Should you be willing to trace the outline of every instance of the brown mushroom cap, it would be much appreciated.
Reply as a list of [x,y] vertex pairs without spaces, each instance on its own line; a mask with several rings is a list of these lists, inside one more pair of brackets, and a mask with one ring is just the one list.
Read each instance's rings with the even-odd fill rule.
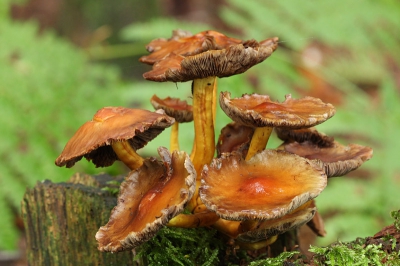
[[212,30],[204,31],[194,35],[186,31],[178,30],[173,32],[173,36],[169,39],[160,38],[152,41],[146,46],[146,49],[153,54],[147,56],[143,56],[138,60],[151,65],[164,58],[171,53],[184,56],[194,55],[209,50],[217,50],[226,48],[232,45],[242,43],[242,41],[238,39],[228,37],[221,33]]
[[309,141],[320,148],[325,147],[325,148],[334,146],[334,138],[319,132],[314,128],[291,129],[285,128],[275,128],[276,133],[279,138],[287,143],[294,141],[300,143],[305,141]]
[[211,50],[191,56],[183,56],[175,53],[171,53],[163,59],[153,65],[153,70],[143,74],[144,79],[161,82],[167,81],[178,82],[183,82],[196,79],[200,79],[213,76],[222,77],[226,77],[242,73],[246,71],[253,66],[263,61],[272,54],[278,45],[278,38],[271,38],[259,43],[253,40],[248,41],[241,44],[233,45],[221,50]]
[[356,169],[373,156],[373,150],[369,147],[353,144],[349,144],[348,146],[344,146],[335,141],[331,147],[321,147],[309,141],[305,141],[301,143],[295,142],[288,143],[283,145],[284,149],[289,152],[303,157],[312,160],[315,164],[324,169],[328,177],[342,176]]
[[84,156],[86,159],[91,160],[98,167],[102,167],[112,165],[118,158],[110,145],[115,141],[128,140],[129,144],[136,150],[141,148],[163,131],[167,127],[171,126],[175,122],[174,119],[164,114],[140,109],[132,109],[120,107],[106,107],[101,109],[96,113],[91,121],[87,122],[79,128],[72,138],[69,140],[61,154],[56,160],[56,166],[62,166],[71,167]]
[[257,226],[256,230],[249,231],[239,235],[237,239],[244,242],[257,242],[288,231],[297,228],[311,220],[316,212],[316,207],[300,208],[296,210],[279,218],[270,220],[260,221]]
[[131,172],[121,185],[120,193],[118,199],[118,205],[113,209],[108,223],[100,228],[96,235],[100,251],[117,252],[134,248],[153,237],[161,227],[163,227],[168,221],[179,213],[183,211],[184,206],[193,195],[195,188],[196,173],[190,160],[186,153],[174,151],[172,155],[164,148],[160,147],[158,151],[162,159],[162,163],[153,158],[145,160],[143,166],[136,170]]
[[278,218],[292,211],[311,199],[316,197],[325,188],[327,181],[325,173],[321,169],[317,168],[306,159],[283,151],[265,150],[253,156],[249,161],[244,160],[240,154],[223,154],[222,158],[214,159],[210,166],[205,166],[202,172],[202,184],[200,188],[200,197],[204,204],[223,218],[229,220],[262,220]]
[[186,101],[183,101],[177,98],[172,98],[168,97],[164,99],[161,99],[155,95],[153,95],[150,101],[153,106],[156,110],[159,109],[163,109],[167,115],[174,118],[176,122],[182,123],[186,122],[190,122],[193,121],[193,109],[191,105],[188,105]]
[[244,155],[246,154],[255,128],[246,126],[233,122],[224,127],[221,131],[216,148],[217,150],[217,156],[220,157],[224,153],[238,152]]
[[221,92],[220,97],[220,105],[224,112],[233,120],[248,126],[259,127],[280,127],[297,128],[312,127],[325,121],[335,114],[335,108],[330,104],[323,103],[320,99],[310,97],[306,97],[299,99],[292,99],[291,95],[286,95],[284,102],[280,103],[272,101],[269,96],[265,95],[253,94],[250,95],[246,94],[239,98],[230,99],[230,92]]

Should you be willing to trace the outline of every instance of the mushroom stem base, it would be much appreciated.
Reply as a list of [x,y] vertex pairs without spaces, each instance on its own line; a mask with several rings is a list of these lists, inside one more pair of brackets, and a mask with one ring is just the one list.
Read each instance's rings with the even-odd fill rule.
[[246,156],[246,161],[250,159],[258,152],[264,150],[271,134],[273,127],[260,127],[255,129],[250,145],[248,152]]
[[114,151],[120,160],[127,166],[132,170],[134,170],[138,168],[143,165],[143,163],[144,159],[136,153],[136,152],[132,147],[127,141],[117,141],[112,143],[112,147]]

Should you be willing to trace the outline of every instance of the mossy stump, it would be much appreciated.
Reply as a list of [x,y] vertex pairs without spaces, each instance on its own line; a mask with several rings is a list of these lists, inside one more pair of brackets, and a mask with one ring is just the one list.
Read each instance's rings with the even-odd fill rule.
[[134,265],[132,252],[124,252],[116,254],[105,253],[98,251],[95,235],[101,225],[106,224],[109,218],[110,212],[117,202],[116,197],[100,189],[106,186],[106,182],[116,179],[106,175],[94,176],[76,174],[68,183],[53,183],[49,181],[38,182],[34,188],[27,189],[22,202],[22,215],[26,232],[27,244],[27,258],[29,265],[130,265]]

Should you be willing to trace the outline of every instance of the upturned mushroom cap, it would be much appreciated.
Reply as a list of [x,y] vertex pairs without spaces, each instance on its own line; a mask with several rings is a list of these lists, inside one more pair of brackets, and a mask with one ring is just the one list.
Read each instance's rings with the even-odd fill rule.
[[108,223],[100,228],[96,235],[96,239],[99,244],[98,248],[102,251],[117,252],[134,248],[153,237],[161,227],[162,227],[172,218],[183,210],[184,206],[193,195],[195,188],[196,173],[191,162],[186,153],[176,151],[171,155],[165,147],[158,150],[163,162],[152,159],[145,160],[143,166],[136,170],[131,172],[121,185],[120,193],[118,199],[118,205],[113,209]]
[[314,216],[316,212],[316,207],[309,207],[303,208],[299,208],[299,210],[296,210],[279,218],[270,220],[260,221],[256,229],[239,235],[237,239],[244,242],[257,242],[271,237],[277,235],[282,234],[290,230],[297,228],[310,221]]
[[204,31],[194,35],[189,32],[180,30],[174,30],[171,38],[169,39],[160,38],[152,41],[145,48],[152,54],[145,56],[143,56],[138,60],[151,65],[164,58],[171,53],[184,56],[194,55],[200,53],[210,50],[218,50],[226,48],[232,45],[242,43],[242,40],[228,37],[221,33],[212,30]]
[[175,53],[171,53],[164,58],[153,65],[153,70],[143,74],[144,79],[161,82],[167,81],[178,82],[182,82],[214,76],[222,78],[242,73],[246,71],[253,66],[263,61],[273,53],[278,48],[278,38],[270,38],[259,43],[253,40],[248,41],[241,44],[232,45],[222,50],[211,50],[191,56],[183,56]]
[[202,172],[202,181],[200,189],[200,197],[204,204],[210,209],[214,211],[221,217],[228,220],[258,220],[276,219],[292,211],[311,199],[316,197],[325,188],[327,181],[326,176],[322,169],[317,168],[306,159],[284,151],[265,150],[253,156],[249,161],[244,160],[240,154],[225,154],[220,158],[213,160],[210,166],[205,166]]
[[174,53],[180,55],[188,56],[189,55],[194,55],[206,51],[214,49],[218,46],[217,45],[214,38],[210,35],[201,33],[191,36],[179,37],[179,35],[175,35],[170,39],[167,40],[162,38],[154,40],[147,45],[146,48],[151,54],[146,56],[142,56],[139,60],[140,62],[152,65],[153,64],[169,55],[170,53]]
[[231,99],[229,92],[221,92],[220,97],[220,105],[224,112],[233,120],[244,125],[256,127],[280,127],[297,128],[312,127],[325,121],[335,114],[335,109],[333,105],[324,103],[319,99],[311,97],[306,97],[299,99],[293,99],[290,94],[285,96],[285,101],[281,103],[273,102],[268,95],[251,94],[251,95],[246,94],[239,98]]
[[323,168],[328,177],[333,177],[342,176],[356,169],[373,156],[373,150],[369,147],[354,144],[350,144],[347,146],[342,145],[335,141],[331,147],[321,147],[309,141],[305,141],[301,143],[295,142],[288,143],[283,145],[284,149],[289,152],[311,160],[320,167]]
[[105,167],[113,164],[118,158],[110,145],[115,141],[128,140],[129,144],[136,150],[141,148],[163,131],[166,128],[170,126],[175,122],[173,118],[166,115],[162,112],[152,112],[140,109],[132,109],[120,107],[106,107],[99,110],[94,116],[92,120],[82,125],[68,142],[60,155],[55,162],[57,166],[62,166],[71,167],[83,157],[91,161],[98,167]]
[[155,95],[153,95],[150,101],[153,106],[156,110],[159,109],[163,109],[167,115],[174,118],[176,122],[182,123],[189,122],[193,121],[193,109],[191,105],[187,104],[188,103],[177,98],[172,98],[168,97],[164,99],[161,99]]
[[220,157],[224,153],[238,152],[244,155],[246,154],[253,134],[254,132],[254,128],[238,124],[239,123],[232,122],[224,127],[221,131],[216,148],[217,150],[217,156]]

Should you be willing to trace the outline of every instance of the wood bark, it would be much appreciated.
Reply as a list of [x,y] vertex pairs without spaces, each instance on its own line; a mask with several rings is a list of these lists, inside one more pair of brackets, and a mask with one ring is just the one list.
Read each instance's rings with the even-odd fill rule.
[[25,227],[27,240],[27,257],[29,265],[134,265],[132,252],[124,252],[116,254],[98,252],[95,235],[101,225],[106,224],[109,218],[110,212],[117,202],[116,197],[100,188],[106,186],[106,182],[115,179],[107,175],[95,176],[81,175],[77,174],[67,183],[53,183],[49,181],[38,182],[34,188],[27,189],[22,202],[22,215]]

